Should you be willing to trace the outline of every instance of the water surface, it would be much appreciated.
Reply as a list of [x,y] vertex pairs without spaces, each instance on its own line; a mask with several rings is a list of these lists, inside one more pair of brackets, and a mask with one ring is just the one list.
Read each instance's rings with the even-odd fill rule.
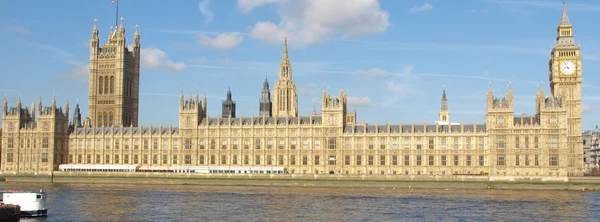
[[89,184],[64,184],[0,183],[0,189],[19,189],[34,190],[43,189],[48,192],[47,206],[49,210],[49,216],[45,218],[23,219],[22,221],[217,221],[414,221],[581,221],[599,221],[600,192],[562,191],[452,190],[425,190],[357,188],[247,187],[242,186],[218,187],[187,185],[111,185]]

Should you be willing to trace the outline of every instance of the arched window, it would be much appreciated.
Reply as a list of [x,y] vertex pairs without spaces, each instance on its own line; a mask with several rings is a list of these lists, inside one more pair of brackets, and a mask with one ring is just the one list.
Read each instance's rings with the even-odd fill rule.
[[102,126],[103,122],[102,123],[103,119],[103,114],[100,112],[98,112],[97,115],[97,123],[95,123],[99,126]]
[[110,93],[113,94],[114,92],[114,76],[111,76],[110,79]]
[[109,79],[108,77],[104,77],[104,94],[108,94],[109,92]]
[[100,77],[99,78],[98,93],[101,94],[103,93],[103,82],[104,80],[102,76]]
[[108,117],[109,117],[108,121],[108,125],[111,126],[113,125],[113,114],[111,111],[109,115]]

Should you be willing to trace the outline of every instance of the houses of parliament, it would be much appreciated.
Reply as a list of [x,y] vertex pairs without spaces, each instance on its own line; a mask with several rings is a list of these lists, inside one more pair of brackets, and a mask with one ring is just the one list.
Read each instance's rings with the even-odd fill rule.
[[276,83],[272,85],[265,80],[259,98],[260,113],[254,116],[237,116],[235,103],[229,90],[220,116],[207,116],[207,98],[196,93],[187,97],[182,92],[179,103],[179,126],[143,125],[138,121],[141,41],[137,25],[131,45],[127,45],[123,20],[119,26],[111,29],[107,41],[101,45],[99,31],[94,20],[90,43],[89,98],[88,117],[82,118],[78,103],[73,108],[68,102],[61,108],[54,99],[45,105],[41,100],[28,106],[19,100],[16,104],[8,104],[5,98],[2,113],[1,150],[1,174],[50,174],[59,170],[61,165],[106,167],[126,165],[134,165],[142,169],[168,170],[176,167],[283,167],[286,174],[299,174],[447,176],[460,175],[486,175],[491,177],[560,178],[583,175],[583,155],[581,115],[582,58],[579,45],[574,41],[573,28],[564,6],[557,30],[556,42],[548,60],[550,92],[539,89],[535,97],[535,114],[514,114],[514,97],[512,87],[503,95],[498,95],[490,86],[487,92],[485,121],[481,123],[455,123],[451,117],[451,105],[445,91],[441,91],[441,103],[438,121],[431,123],[422,122],[373,124],[358,121],[358,114],[347,107],[347,95],[343,89],[336,96],[327,90],[322,92],[321,111],[303,116],[298,112],[298,98],[286,41]]

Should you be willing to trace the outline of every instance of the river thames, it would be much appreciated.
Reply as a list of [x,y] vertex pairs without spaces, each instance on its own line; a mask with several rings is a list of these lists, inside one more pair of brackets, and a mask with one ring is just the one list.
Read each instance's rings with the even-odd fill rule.
[[598,221],[600,198],[600,192],[526,190],[522,191],[500,190],[428,190],[400,188],[390,189],[369,188],[263,187],[234,186],[226,187],[182,185],[63,184],[0,183],[0,189],[46,190],[47,194],[48,218],[26,218],[21,221],[416,221],[590,221]]

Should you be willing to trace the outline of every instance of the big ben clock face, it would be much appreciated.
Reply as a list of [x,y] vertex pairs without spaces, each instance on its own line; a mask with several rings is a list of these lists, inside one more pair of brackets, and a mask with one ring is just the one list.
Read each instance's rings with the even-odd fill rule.
[[571,75],[575,73],[576,69],[575,64],[573,62],[569,61],[565,61],[560,64],[560,69],[561,73],[565,74],[566,75]]

